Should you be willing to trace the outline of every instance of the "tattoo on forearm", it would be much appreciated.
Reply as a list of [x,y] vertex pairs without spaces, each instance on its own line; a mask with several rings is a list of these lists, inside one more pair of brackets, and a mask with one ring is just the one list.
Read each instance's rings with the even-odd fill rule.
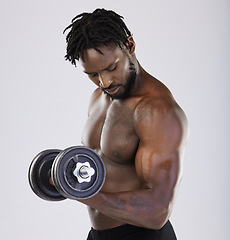
[[130,206],[134,208],[136,212],[136,215],[140,215],[143,210],[145,211],[146,210],[151,210],[151,205],[148,201],[144,201],[141,197],[134,193],[130,196],[129,204],[130,202]]
[[141,199],[140,198],[137,194],[133,193],[132,193],[130,197],[130,201],[129,201],[131,206],[134,207],[139,206],[141,203]]

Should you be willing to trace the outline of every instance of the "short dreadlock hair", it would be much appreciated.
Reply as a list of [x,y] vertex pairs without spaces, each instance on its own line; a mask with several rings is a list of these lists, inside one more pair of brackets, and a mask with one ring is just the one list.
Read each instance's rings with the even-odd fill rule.
[[66,37],[66,41],[67,45],[65,59],[69,61],[76,66],[76,59],[79,60],[80,56],[84,62],[84,50],[91,48],[93,48],[102,54],[102,52],[97,48],[103,45],[108,45],[114,43],[122,49],[123,45],[127,47],[128,37],[131,36],[131,33],[123,21],[123,17],[114,12],[114,11],[102,9],[97,9],[92,13],[83,13],[78,15],[72,19],[72,23],[67,27],[65,29],[63,33],[65,33],[69,28],[70,30]]

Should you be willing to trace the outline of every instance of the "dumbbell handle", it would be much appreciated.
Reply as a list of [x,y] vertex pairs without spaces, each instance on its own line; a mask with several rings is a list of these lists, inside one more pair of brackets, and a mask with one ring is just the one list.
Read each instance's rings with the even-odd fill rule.
[[91,181],[91,177],[95,174],[95,170],[90,166],[89,162],[82,163],[78,162],[76,165],[76,167],[74,171],[73,172],[73,173],[78,180],[79,183],[85,182],[89,182]]
[[[79,183],[85,182],[89,182],[90,181],[92,176],[95,174],[95,170],[92,168],[90,166],[88,162],[86,162],[82,164],[81,163],[77,163],[76,166],[75,170],[73,172],[74,176],[77,178]],[[49,183],[52,185],[54,185],[52,178],[50,176]]]
[[79,175],[84,179],[85,179],[93,175],[94,175],[95,172],[94,169],[90,168],[87,166],[82,166],[79,170]]

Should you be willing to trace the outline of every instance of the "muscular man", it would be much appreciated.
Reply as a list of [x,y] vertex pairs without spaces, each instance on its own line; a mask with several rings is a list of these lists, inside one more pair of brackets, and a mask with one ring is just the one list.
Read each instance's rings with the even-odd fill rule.
[[132,239],[136,240],[155,239],[177,239],[169,221],[182,173],[182,161],[187,135],[187,122],[185,114],[176,102],[168,88],[162,83],[144,70],[135,56],[135,43],[133,37],[120,16],[114,12],[102,9],[98,9],[91,13],[84,13],[77,16],[72,20],[72,24],[64,30],[69,30],[66,38],[67,42],[67,50],[66,59],[76,66],[76,60],[78,60],[84,71],[97,87],[92,96],[89,107],[88,118],[83,132],[82,144],[97,151],[105,163],[106,169],[106,181],[101,191],[96,196],[80,202],[87,204],[92,227],[87,240],[96,239]]

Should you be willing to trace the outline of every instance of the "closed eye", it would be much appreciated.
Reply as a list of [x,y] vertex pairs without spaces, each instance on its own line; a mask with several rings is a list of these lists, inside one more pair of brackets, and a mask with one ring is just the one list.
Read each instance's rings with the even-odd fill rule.
[[115,70],[117,67],[118,66],[115,66],[111,69],[107,69],[107,71],[111,72]]
[[97,75],[97,73],[92,73],[84,72],[90,77],[96,77]]
[[95,77],[99,74],[95,73],[93,74],[88,74],[92,77]]
[[[117,61],[114,66],[114,64],[109,65],[108,67],[101,71],[106,71],[111,72],[116,70],[117,66]],[[94,77],[98,76],[98,73],[94,73],[83,71],[90,77]]]

